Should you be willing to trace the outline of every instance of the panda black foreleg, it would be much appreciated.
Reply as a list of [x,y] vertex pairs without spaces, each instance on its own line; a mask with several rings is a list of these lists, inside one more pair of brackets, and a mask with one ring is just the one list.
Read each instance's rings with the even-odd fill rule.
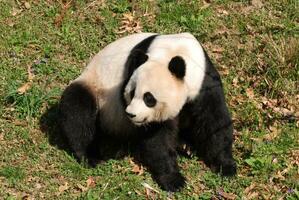
[[177,132],[176,129],[170,126],[166,125],[153,132],[147,133],[152,135],[144,139],[143,139],[139,146],[138,150],[140,154],[142,163],[149,168],[154,178],[157,182],[161,188],[167,191],[176,191],[183,187],[185,183],[185,178],[181,174],[177,163],[176,140],[176,136]]
[[182,121],[188,119],[187,125],[185,125],[186,131],[181,135],[187,142],[191,144],[193,149],[200,155],[209,166],[217,172],[221,172],[221,174],[227,176],[234,175],[236,172],[236,165],[232,155],[232,144],[233,140],[232,133],[233,132],[232,121],[226,105],[223,92],[221,87],[216,87],[216,88],[203,91],[200,97],[185,107],[181,116]]
[[77,159],[80,161],[86,156],[88,147],[92,142],[95,136],[96,130],[96,121],[97,113],[96,100],[94,96],[90,90],[84,84],[79,82],[75,82],[68,86],[63,93],[60,104],[60,123],[62,130],[65,135],[67,139],[71,149],[74,153]]
[[232,126],[230,121],[226,124],[221,127],[209,137],[208,137],[206,141],[205,147],[206,153],[205,151],[204,159],[211,167],[211,168],[225,176],[231,176],[235,174],[236,172],[236,165],[232,155],[232,136],[231,138]]

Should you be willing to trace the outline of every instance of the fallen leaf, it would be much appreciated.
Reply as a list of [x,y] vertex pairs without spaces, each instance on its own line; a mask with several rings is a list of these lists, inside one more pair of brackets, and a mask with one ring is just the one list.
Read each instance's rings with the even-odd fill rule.
[[24,5],[26,9],[30,9],[31,7],[29,3],[30,2],[25,2]]
[[59,191],[59,195],[60,194],[69,189],[68,183],[66,182],[65,181],[64,185],[59,186],[58,191]]
[[254,99],[254,90],[251,88],[247,88],[246,90],[246,94],[249,98],[250,99]]
[[125,19],[129,21],[133,21],[134,19],[133,14],[131,13],[124,13],[123,15],[123,19]]
[[136,189],[134,189],[135,193],[141,196],[143,195],[141,192]]
[[11,18],[6,20],[6,24],[11,27],[12,27],[16,24],[15,23]]
[[54,24],[58,27],[60,27],[61,26],[67,12],[67,11],[71,6],[72,0],[70,0],[70,1],[63,5],[61,11],[60,10],[60,15],[58,15],[54,21]]
[[33,69],[32,71],[31,65],[28,65],[27,70],[28,76],[28,80],[31,81],[33,80],[34,76]]
[[142,182],[144,183],[141,183],[144,187],[148,189],[156,192],[157,193],[159,193],[159,191],[150,186],[148,183]]
[[244,193],[245,194],[247,195],[248,194],[256,187],[256,184],[255,183],[251,183],[251,185],[245,188]]
[[18,120],[14,120],[14,124],[17,126],[21,126],[26,127],[27,125],[28,124],[24,121]]
[[118,34],[122,34],[127,32],[128,33],[136,33],[141,32],[142,28],[142,26],[140,20],[135,16],[135,12],[130,12],[128,13],[124,13],[121,22],[121,26],[119,27],[119,31],[117,31]]
[[224,48],[220,47],[214,47],[212,50],[213,53],[222,53],[224,50]]
[[256,199],[258,199],[256,198],[260,195],[259,194],[258,192],[254,192],[249,194],[248,195],[246,198],[247,200]]
[[86,182],[86,184],[88,188],[91,188],[95,187],[96,184],[94,178],[93,177],[89,177]]
[[30,196],[27,194],[25,194],[22,198],[22,200],[30,200]]
[[83,192],[87,191],[89,189],[85,187],[80,184],[77,184],[78,189],[82,191]]
[[226,10],[222,8],[218,8],[217,10],[217,14],[218,13],[221,15],[225,15],[226,16],[230,14],[226,11]]
[[269,129],[271,132],[263,136],[263,139],[267,141],[271,141],[277,137],[279,132],[279,131],[276,127],[272,126],[270,126]]
[[143,166],[136,164],[131,158],[129,161],[132,166],[133,164],[133,167],[131,171],[139,175],[142,175],[144,172]]
[[22,10],[21,9],[13,8],[11,12],[11,15],[14,16],[15,16],[22,12]]
[[273,110],[274,112],[279,113],[285,116],[290,116],[295,115],[295,112],[286,108],[280,107],[274,107]]
[[24,94],[25,92],[31,88],[32,82],[28,82],[22,85],[22,86],[17,89],[17,92],[20,94]]
[[276,164],[277,162],[278,164],[278,159],[276,158],[275,157],[272,161],[272,163]]
[[263,3],[259,0],[252,0],[251,3],[254,7],[259,8],[263,7]]
[[233,82],[233,86],[237,87],[235,86],[237,86],[239,81],[238,82],[238,77],[235,77],[232,82]]
[[282,174],[282,172],[278,171],[274,177],[279,180],[283,180],[281,181],[285,180],[285,178]]
[[133,166],[132,172],[136,173],[138,175],[142,175],[144,172],[143,167],[136,164]]
[[211,3],[212,2],[206,0],[202,2],[204,3],[202,4],[204,4],[200,9],[202,10],[207,8],[210,7]]
[[40,183],[36,183],[35,186],[36,189],[40,189],[42,187]]
[[224,198],[224,199],[233,200],[237,198],[237,196],[235,194],[231,193],[227,193],[223,191],[218,191],[218,194]]

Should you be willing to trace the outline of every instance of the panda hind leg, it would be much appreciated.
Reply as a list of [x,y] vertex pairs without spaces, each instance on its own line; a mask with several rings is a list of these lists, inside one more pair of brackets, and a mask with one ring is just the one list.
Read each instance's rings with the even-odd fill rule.
[[96,134],[96,126],[97,112],[96,99],[94,95],[84,83],[80,82],[74,82],[67,87],[63,93],[60,103],[60,125],[63,133],[66,137],[68,141],[70,147],[78,161],[82,161],[84,159],[88,159],[87,153],[89,147],[93,142],[95,138]]

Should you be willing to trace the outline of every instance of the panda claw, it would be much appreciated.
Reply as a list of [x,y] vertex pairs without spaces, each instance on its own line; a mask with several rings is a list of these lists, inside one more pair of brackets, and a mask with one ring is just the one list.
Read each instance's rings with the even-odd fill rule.
[[229,177],[234,176],[237,172],[237,168],[236,164],[234,160],[229,160],[228,162],[216,165],[210,165],[210,167],[213,172],[219,173],[223,176]]
[[181,189],[185,185],[186,181],[184,177],[179,173],[172,173],[170,174],[164,175],[157,177],[157,181],[161,188],[164,190],[172,192],[175,192]]
[[88,161],[88,165],[93,168],[94,168],[98,165],[103,163],[106,162],[100,159],[93,158],[89,158]]

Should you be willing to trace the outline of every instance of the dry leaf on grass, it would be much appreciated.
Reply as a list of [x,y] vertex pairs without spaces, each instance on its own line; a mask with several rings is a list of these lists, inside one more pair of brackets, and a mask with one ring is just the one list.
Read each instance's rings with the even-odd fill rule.
[[236,195],[232,193],[227,193],[223,191],[219,190],[221,191],[218,191],[218,194],[225,199],[229,200],[233,200],[237,198],[237,195]]
[[28,76],[28,80],[31,81],[32,81],[35,75],[34,76],[33,69],[32,70],[31,65],[28,65],[27,70]]
[[257,192],[252,192],[254,193],[249,193],[247,197],[245,197],[246,200],[257,199],[257,198],[259,195],[259,193]]
[[136,173],[138,175],[142,175],[144,172],[143,167],[136,164],[135,164],[132,170],[132,172]]
[[267,141],[271,141],[277,137],[279,132],[280,132],[280,130],[273,126],[270,126],[269,129],[271,132],[263,136],[263,139]]
[[33,79],[34,78],[34,74],[32,68],[31,70],[31,65],[28,65],[27,69],[28,77],[28,82],[27,82],[17,89],[17,91],[19,94],[23,94],[28,90],[31,88]]
[[155,189],[147,183],[143,182],[144,183],[141,183],[144,187],[148,189],[157,193],[159,193],[159,191]]
[[28,82],[24,84],[19,88],[18,87],[17,91],[19,94],[23,94],[28,90],[31,88],[32,82]]
[[209,7],[210,7],[211,3],[212,2],[205,0],[207,1],[203,1],[203,5],[204,4],[200,9],[203,10]]
[[82,192],[84,192],[88,190],[88,188],[81,185],[82,184],[77,184],[77,188]]
[[216,15],[219,16],[224,15],[225,16],[229,15],[228,11],[223,8],[217,8],[216,10],[218,14]]
[[254,99],[254,90],[251,88],[247,88],[246,91],[246,95],[247,95],[249,99]]
[[58,195],[69,189],[69,186],[67,182],[65,182],[64,185],[59,186],[58,190],[58,192],[59,190]]
[[22,196],[22,200],[31,200],[35,198],[29,198],[31,197],[27,194],[26,194]]
[[256,184],[254,183],[251,184],[251,185],[246,188],[245,187],[244,194],[244,199],[248,200],[255,199],[259,194],[259,193],[253,190],[256,188]]
[[24,5],[26,9],[30,9],[31,7],[29,2],[25,2]]
[[141,184],[145,187],[145,191],[147,199],[156,199],[156,194],[159,194],[159,191],[158,191],[152,187],[148,184],[147,183],[143,183]]
[[141,23],[137,17],[135,17],[135,12],[129,13],[124,13],[121,21],[121,26],[119,28],[118,34],[122,34],[127,32],[128,33],[137,33],[141,32],[142,28],[142,27]]
[[286,108],[280,107],[277,107],[273,108],[273,110],[274,111],[281,114],[285,116],[290,116],[295,114],[294,111],[292,111]]
[[66,14],[68,9],[70,8],[72,1],[73,0],[71,0],[65,4],[63,4],[59,15],[58,15],[54,21],[54,24],[58,27],[60,27],[61,26]]
[[251,3],[254,7],[259,8],[263,7],[263,2],[262,4],[261,0],[252,0]]
[[14,16],[18,15],[19,14],[24,10],[21,9],[13,8],[11,12],[11,15]]
[[42,185],[40,183],[36,183],[35,186],[36,189],[38,189],[42,188]]
[[217,46],[215,46],[212,50],[213,53],[222,53],[224,50],[224,48]]
[[91,188],[95,187],[96,184],[94,178],[93,177],[89,177],[86,182],[87,188]]
[[251,183],[251,185],[245,188],[244,193],[246,195],[248,195],[251,191],[252,193],[252,190],[256,187],[256,183]]
[[141,165],[136,164],[132,159],[129,159],[130,164],[134,166],[133,167],[131,171],[138,175],[142,175],[144,172],[143,166]]

